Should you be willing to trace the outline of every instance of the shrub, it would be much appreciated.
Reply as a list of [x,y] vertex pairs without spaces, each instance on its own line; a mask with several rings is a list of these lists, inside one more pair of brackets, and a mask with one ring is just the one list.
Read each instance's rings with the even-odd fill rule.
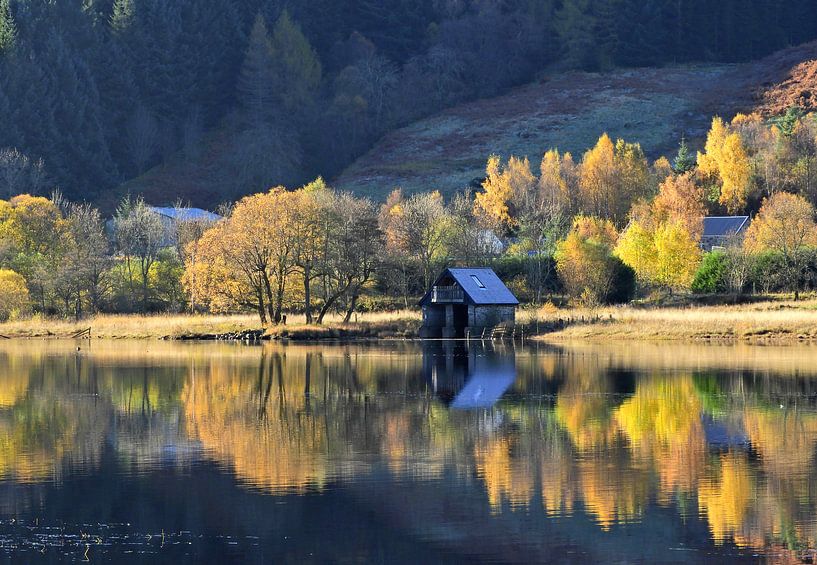
[[713,251],[705,255],[694,277],[691,288],[693,292],[703,294],[709,294],[723,292],[727,289],[726,275],[727,273],[727,257],[725,253],[721,251]]
[[749,286],[756,291],[764,293],[786,291],[787,287],[785,257],[781,253],[774,251],[768,251],[757,254],[754,259],[749,277]]
[[25,279],[20,275],[12,270],[0,269],[0,321],[7,321],[28,313],[30,309],[29,293],[27,288]]
[[610,304],[621,304],[626,303],[632,300],[636,291],[636,274],[634,270],[619,259],[615,257],[612,259],[614,263],[613,280],[606,302]]

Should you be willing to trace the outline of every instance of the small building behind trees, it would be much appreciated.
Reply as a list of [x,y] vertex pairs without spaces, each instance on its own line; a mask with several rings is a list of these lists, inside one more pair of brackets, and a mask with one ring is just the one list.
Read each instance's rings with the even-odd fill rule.
[[430,289],[420,302],[423,314],[423,324],[421,330],[421,337],[436,337],[449,338],[464,337],[468,331],[471,335],[479,334],[484,329],[506,324],[512,325],[515,321],[515,315],[519,302],[491,268],[449,268],[442,272]]
[[157,207],[153,206],[148,208],[153,212],[159,215],[164,230],[162,242],[163,246],[167,247],[175,244],[176,233],[178,233],[180,225],[193,222],[205,224],[212,224],[223,218],[219,215],[199,208],[181,207]]
[[701,239],[701,248],[705,251],[710,251],[716,248],[726,247],[729,243],[741,240],[745,232],[749,225],[749,216],[712,216],[704,218],[703,227],[703,231]]

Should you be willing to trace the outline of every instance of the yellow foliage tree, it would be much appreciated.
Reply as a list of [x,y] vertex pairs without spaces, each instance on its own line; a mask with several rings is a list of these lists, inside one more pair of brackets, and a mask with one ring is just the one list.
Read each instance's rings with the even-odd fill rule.
[[617,256],[635,271],[638,278],[642,281],[671,289],[689,289],[701,259],[701,252],[696,240],[680,222],[671,220],[659,224],[652,229],[647,229],[639,222],[633,221],[622,235],[615,250]]
[[622,234],[615,249],[615,253],[622,261],[633,269],[640,280],[648,282],[654,280],[657,261],[653,231],[644,227],[640,221],[633,220]]
[[730,213],[736,213],[744,209],[751,190],[751,166],[747,152],[739,134],[733,133],[726,138],[721,154],[720,173],[722,184],[719,202],[726,207]]
[[696,240],[680,222],[670,221],[660,225],[655,232],[654,241],[656,253],[655,277],[654,279],[657,284],[673,289],[686,289],[690,287],[701,258],[701,251]]
[[752,188],[752,169],[749,156],[740,134],[736,132],[731,132],[721,118],[715,117],[708,135],[704,153],[698,153],[698,169],[700,173],[710,178],[712,182],[719,186],[718,201],[727,208],[730,213],[736,213],[744,208]]
[[599,139],[596,145],[584,154],[581,164],[579,185],[583,206],[589,212],[605,218],[611,217],[615,188],[615,148],[609,136],[605,133]]
[[703,219],[706,214],[705,197],[703,188],[697,184],[690,172],[682,175],[670,175],[661,183],[658,194],[652,204],[652,210],[655,221],[664,222],[670,220],[680,222],[694,238],[700,238],[703,227]]
[[566,238],[557,244],[555,255],[557,270],[567,291],[573,298],[598,302],[605,302],[614,290],[615,278],[618,266],[617,261],[611,253],[617,234],[612,222],[598,218],[584,216],[580,216],[575,219],[573,228]]
[[640,145],[626,142],[620,139],[614,144],[606,133],[600,137],[595,147],[584,154],[580,168],[579,185],[582,200],[585,210],[593,214],[619,223],[623,221],[632,203],[640,197],[649,193],[651,184],[649,168]]
[[292,216],[298,201],[298,195],[279,187],[266,192],[245,197],[237,203],[230,217],[204,234],[194,259],[187,262],[185,280],[189,291],[196,293],[196,299],[219,309],[253,305],[263,324],[269,319],[276,323],[281,320],[283,304],[288,279],[294,268],[293,259]]
[[483,183],[483,192],[477,194],[475,200],[475,213],[496,227],[510,228],[518,224],[517,210],[523,207],[528,199],[535,198],[536,179],[531,171],[529,160],[525,158],[510,157],[506,166],[502,168],[500,156],[491,155],[486,166],[486,179]]
[[701,253],[698,244],[702,231],[705,209],[702,190],[688,173],[680,176],[670,175],[661,185],[658,194],[650,204],[645,201],[636,202],[631,211],[631,221],[619,240],[616,249],[616,255],[635,271],[640,281],[673,289],[684,289],[690,286],[701,257]]
[[0,321],[6,321],[25,314],[29,311],[30,305],[29,293],[27,288],[25,279],[16,272],[6,269],[0,269]]
[[574,189],[576,171],[571,153],[560,154],[558,150],[552,149],[545,153],[540,165],[540,175],[538,183],[540,197],[544,205],[551,210],[572,210],[574,206]]

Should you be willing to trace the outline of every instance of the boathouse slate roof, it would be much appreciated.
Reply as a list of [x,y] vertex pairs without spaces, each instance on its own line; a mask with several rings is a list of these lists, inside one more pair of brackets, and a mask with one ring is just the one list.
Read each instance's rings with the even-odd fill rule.
[[[466,301],[476,305],[518,305],[519,301],[500,279],[491,268],[448,268],[437,279],[435,286],[449,274],[463,290],[466,296]],[[426,304],[430,301],[431,291],[421,300],[421,304]],[[484,288],[480,287],[481,282]]]

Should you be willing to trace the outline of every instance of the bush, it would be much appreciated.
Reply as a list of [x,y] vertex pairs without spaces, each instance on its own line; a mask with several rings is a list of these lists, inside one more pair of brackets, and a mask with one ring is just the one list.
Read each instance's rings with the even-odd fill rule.
[[693,292],[703,294],[710,294],[724,292],[727,290],[726,276],[728,259],[725,253],[721,251],[714,251],[704,255],[704,257],[694,277],[691,288]]
[[613,258],[614,263],[613,282],[606,301],[610,304],[621,304],[626,303],[632,300],[636,291],[636,274],[634,270],[616,257]]
[[764,293],[777,292],[784,292],[788,290],[787,286],[788,282],[785,277],[786,269],[785,259],[782,253],[772,251],[768,251],[756,255],[754,259],[749,277],[749,287],[758,292]]
[[30,311],[30,303],[29,294],[25,279],[20,275],[13,271],[5,269],[0,269],[0,321],[4,322],[26,314]]

